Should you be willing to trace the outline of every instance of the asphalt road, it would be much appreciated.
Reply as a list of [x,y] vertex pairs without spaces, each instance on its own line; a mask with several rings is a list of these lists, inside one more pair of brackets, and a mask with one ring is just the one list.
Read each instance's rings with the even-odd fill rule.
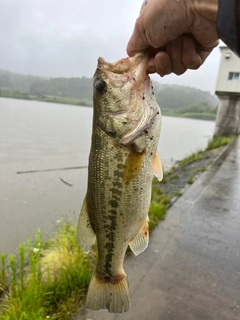
[[125,260],[125,270],[129,277],[132,299],[132,305],[130,311],[123,315],[111,315],[106,310],[95,312],[82,310],[76,319],[107,320],[119,319],[124,320],[234,320],[240,320],[240,139],[238,139],[223,163],[220,159],[190,187],[168,212],[166,220],[155,229],[150,239],[150,246],[144,253],[136,257],[132,255]]

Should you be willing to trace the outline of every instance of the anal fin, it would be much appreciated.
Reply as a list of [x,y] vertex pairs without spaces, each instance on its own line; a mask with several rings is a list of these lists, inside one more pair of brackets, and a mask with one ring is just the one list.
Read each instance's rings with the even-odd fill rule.
[[137,234],[134,238],[129,244],[130,247],[132,251],[135,255],[137,255],[141,253],[148,247],[149,239],[149,231],[148,224],[149,218],[147,215],[147,217],[144,221],[140,229]]
[[86,253],[89,252],[96,238],[96,236],[93,230],[90,222],[88,210],[87,205],[86,197],[85,197],[81,210],[78,222],[77,231],[77,238],[80,246]]
[[161,161],[159,156],[157,152],[156,152],[153,159],[152,168],[152,173],[156,176],[159,181],[161,181],[163,178],[163,170]]

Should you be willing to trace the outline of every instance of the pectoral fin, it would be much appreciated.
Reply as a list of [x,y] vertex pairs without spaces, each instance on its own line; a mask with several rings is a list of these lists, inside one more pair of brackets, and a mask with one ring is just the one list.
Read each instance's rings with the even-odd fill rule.
[[139,231],[132,241],[129,244],[130,247],[132,251],[135,255],[137,255],[141,253],[148,247],[149,237],[149,233],[148,222],[149,220],[148,215],[147,217],[143,223]]
[[77,229],[77,238],[80,246],[86,253],[89,252],[96,238],[96,236],[92,228],[89,217],[88,211],[86,198],[85,198],[82,206],[79,218]]
[[153,159],[152,168],[152,173],[156,176],[159,181],[161,181],[163,178],[163,173],[162,164],[159,156],[157,152],[156,152]]

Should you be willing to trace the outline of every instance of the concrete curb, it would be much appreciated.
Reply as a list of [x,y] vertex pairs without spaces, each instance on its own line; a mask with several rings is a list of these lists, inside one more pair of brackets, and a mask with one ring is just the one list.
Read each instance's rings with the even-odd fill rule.
[[218,155],[208,167],[206,171],[198,174],[195,178],[193,184],[190,184],[186,183],[186,184],[181,190],[181,196],[175,196],[175,197],[171,199],[171,205],[168,210],[169,210],[174,203],[180,198],[181,198],[186,191],[193,186],[194,183],[201,178],[203,182],[205,178],[206,179],[209,179],[209,172],[211,172],[211,178],[213,174],[214,171],[215,173],[222,164],[230,152],[236,144],[238,138],[236,138],[226,146],[222,152]]

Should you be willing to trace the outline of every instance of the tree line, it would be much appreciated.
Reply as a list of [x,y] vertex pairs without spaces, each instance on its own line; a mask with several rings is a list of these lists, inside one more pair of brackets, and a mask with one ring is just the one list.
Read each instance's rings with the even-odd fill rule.
[[[16,97],[19,97],[54,102],[67,103],[79,105],[92,105],[92,92],[93,82],[92,78],[81,77],[67,78],[62,77],[58,78],[46,78],[35,76],[18,74],[7,71],[0,70],[0,96],[6,96],[7,92],[12,94],[17,92]],[[178,116],[188,116],[192,117],[192,113],[196,113],[198,119],[202,115],[211,114],[210,118],[214,118],[216,113],[218,103],[217,98],[209,93],[209,92],[190,87],[177,85],[165,85],[154,81],[153,83],[155,95],[163,114]]]

